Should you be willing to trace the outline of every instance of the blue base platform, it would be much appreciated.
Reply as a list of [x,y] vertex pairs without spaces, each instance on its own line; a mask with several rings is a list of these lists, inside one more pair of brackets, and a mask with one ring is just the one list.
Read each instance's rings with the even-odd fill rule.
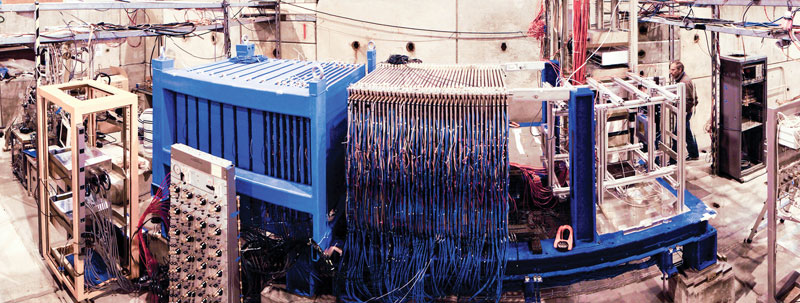
[[[595,241],[577,241],[573,250],[566,252],[557,251],[553,246],[553,239],[541,240],[542,254],[532,254],[526,243],[513,243],[509,244],[508,261],[504,285],[508,290],[518,290],[525,286],[526,278],[541,277],[540,287],[549,287],[566,285],[581,281],[610,278],[629,271],[658,265],[663,273],[670,274],[675,273],[677,268],[672,262],[671,252],[682,246],[683,260],[682,266],[699,270],[703,269],[716,263],[716,249],[717,242],[716,231],[707,221],[717,214],[687,190],[685,197],[685,204],[689,211],[673,217],[667,222],[639,231],[626,234],[619,232],[595,236]],[[668,187],[673,194],[677,192],[660,179],[662,185]]]

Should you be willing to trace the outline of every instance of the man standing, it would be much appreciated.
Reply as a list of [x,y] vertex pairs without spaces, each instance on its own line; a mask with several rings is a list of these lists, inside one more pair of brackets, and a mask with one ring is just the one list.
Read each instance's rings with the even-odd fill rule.
[[685,72],[683,63],[679,61],[673,61],[670,65],[670,75],[675,83],[684,83],[686,95],[685,99],[686,103],[686,145],[688,152],[688,156],[687,160],[699,160],[699,153],[697,143],[692,133],[690,123],[694,110],[695,106],[697,103],[697,98],[692,80]]

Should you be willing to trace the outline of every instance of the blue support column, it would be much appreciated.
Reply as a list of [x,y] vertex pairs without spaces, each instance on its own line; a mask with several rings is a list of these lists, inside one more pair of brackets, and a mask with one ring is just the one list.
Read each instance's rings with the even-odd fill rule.
[[668,276],[672,276],[674,274],[678,272],[678,268],[676,267],[674,263],[672,249],[661,253],[655,256],[657,263],[659,268],[662,273]]
[[708,267],[716,263],[717,259],[717,236],[716,229],[709,225],[706,225],[707,232],[701,236],[698,241],[685,245],[683,255],[685,264],[689,267],[699,271]]
[[572,225],[575,234],[576,246],[578,241],[590,242],[594,241],[596,233],[596,217],[595,162],[595,145],[594,94],[589,88],[579,88],[571,93],[569,105],[569,157],[571,213]]
[[[312,196],[321,201],[327,201],[327,164],[325,160],[325,153],[329,145],[329,135],[326,126],[328,118],[325,108],[326,96],[326,79],[309,80],[309,96],[313,97],[317,105],[313,108],[317,110],[312,113],[311,121],[315,124],[311,130],[311,137],[314,141],[309,160],[313,167],[311,176],[312,188]],[[318,203],[309,210],[312,221],[312,238],[323,249],[327,248],[331,238],[329,226],[327,220],[327,203]],[[294,293],[311,297],[316,291],[315,280],[308,277],[309,272],[295,265],[286,272],[287,288]],[[311,248],[311,259],[303,262],[316,262],[320,259]]]
[[[559,76],[560,78],[559,70],[555,69],[560,66],[558,60],[549,60],[550,63],[545,65],[541,72],[541,79],[542,83],[548,83],[554,87],[559,86]],[[547,123],[547,111],[546,107],[547,101],[543,101],[541,105],[542,108],[541,123]]]
[[376,59],[376,48],[372,48],[367,50],[367,71],[368,73],[374,71],[376,67],[377,62]]
[[169,158],[168,151],[172,146],[166,142],[174,142],[173,133],[175,120],[173,118],[175,109],[172,100],[174,100],[174,93],[164,89],[160,80],[165,72],[174,68],[174,60],[163,58],[152,59],[153,90],[153,153],[154,160],[153,171],[153,175],[151,191],[154,195],[157,190],[157,187],[169,170],[160,163],[169,163]]
[[[312,114],[312,123],[316,124],[312,130],[312,140],[316,141],[313,145],[311,153],[312,174],[311,179],[314,185],[312,194],[320,201],[327,201],[327,164],[325,160],[325,151],[330,144],[327,129],[328,117],[325,109],[326,95],[326,79],[309,80],[309,95],[315,98],[315,103],[317,101],[316,112]],[[318,203],[315,209],[309,212],[311,214],[313,222],[313,238],[319,246],[326,247],[330,240],[329,229],[327,222],[327,203]]]
[[542,280],[541,276],[535,275],[531,275],[526,277],[523,284],[524,300],[525,303],[542,303],[541,292]]

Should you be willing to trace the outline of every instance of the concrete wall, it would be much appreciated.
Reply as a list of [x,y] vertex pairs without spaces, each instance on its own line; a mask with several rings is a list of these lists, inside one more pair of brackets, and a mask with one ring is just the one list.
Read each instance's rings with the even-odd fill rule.
[[[361,63],[365,62],[366,46],[369,41],[375,41],[379,60],[384,60],[392,54],[402,54],[421,59],[427,63],[494,63],[541,59],[539,42],[531,38],[520,38],[476,39],[483,36],[463,34],[458,36],[450,34],[419,31],[366,24],[325,15],[317,15],[318,58]],[[526,32],[529,24],[541,6],[541,1],[504,0],[500,1],[452,0],[430,1],[420,0],[398,1],[374,0],[321,0],[317,6],[319,10],[356,19],[385,24],[450,31],[482,31],[486,32],[513,31]],[[406,47],[409,42],[414,43],[414,51],[409,51]],[[361,45],[356,51],[352,46],[355,40]],[[506,43],[506,50],[501,49],[501,43]]]
[[[456,63],[456,43],[454,39],[447,38],[447,34],[435,34],[428,32],[401,30],[389,27],[374,26],[322,15],[318,15],[318,53],[320,58],[356,63],[365,63],[367,41],[375,41],[379,60],[385,60],[391,54],[403,54],[421,59],[425,62],[436,63]],[[335,0],[327,1],[322,0],[318,6],[319,10],[358,19],[387,24],[433,29],[456,30],[455,0],[430,1],[413,0],[401,2],[389,1],[356,0],[344,2]],[[362,46],[357,50],[353,50],[351,44],[356,40]],[[405,50],[408,42],[414,43],[414,51]]]
[[[499,1],[453,0],[428,1],[422,0],[395,1],[381,0],[320,0],[318,4],[311,0],[296,1],[296,6],[284,4],[280,7],[286,18],[280,23],[281,40],[280,50],[283,58],[331,60],[359,63],[365,63],[368,41],[374,41],[378,51],[378,60],[382,61],[392,54],[402,54],[421,59],[427,63],[495,63],[541,59],[540,43],[532,38],[502,39],[474,39],[475,36],[427,32],[372,25],[323,14],[316,14],[308,9],[384,24],[433,29],[467,31],[525,31],[541,5],[540,0],[505,0]],[[702,129],[710,115],[710,62],[706,37],[710,36],[701,31],[680,30],[680,57],[686,63],[687,73],[694,78],[700,102],[692,122],[692,127],[702,150],[710,145],[710,137]],[[787,99],[800,94],[800,87],[788,85],[787,77],[800,63],[787,60],[787,55],[793,58],[800,57],[800,51],[792,45],[786,54],[776,47],[774,41],[721,35],[721,53],[743,52],[765,54],[771,63],[768,78],[772,99]],[[94,46],[96,69],[121,64],[128,72],[131,87],[146,80],[149,76],[150,55],[159,56],[159,50],[154,48],[155,38],[132,38],[127,41],[105,41]],[[168,57],[176,58],[176,67],[187,67],[210,62],[223,55],[222,33],[208,33],[198,37],[180,38],[163,38]],[[73,11],[69,12],[42,12],[42,27],[61,26],[69,22],[100,22],[127,23],[128,15],[122,11]],[[239,26],[233,21],[231,29],[233,44],[238,43],[245,35],[256,44],[256,52],[271,57],[276,49],[274,24],[254,24]],[[198,21],[222,15],[220,11],[178,10],[150,10],[139,14],[137,21],[154,23],[190,20]],[[32,13],[16,14],[5,13],[6,21],[0,29],[0,33],[30,32],[33,27]],[[531,86],[538,82],[538,73],[510,74],[509,81],[512,87]],[[722,19],[740,20],[745,7],[722,7]],[[767,21],[763,8],[754,6],[749,10],[747,21]],[[706,8],[693,8],[697,17],[710,17],[710,10]],[[768,17],[780,16],[786,8],[767,8]],[[3,98],[3,112],[13,109],[12,98]],[[654,76],[666,76],[665,71],[661,68],[647,70]],[[514,113],[539,110],[521,108],[513,110]],[[414,44],[413,52],[406,49],[409,42]],[[354,50],[352,42],[358,42],[359,47]],[[76,69],[83,70],[85,66],[78,64]],[[501,49],[501,43],[506,43],[506,50]],[[242,13],[253,12],[247,9]]]
[[[316,19],[317,59],[356,63],[366,63],[367,44],[371,41],[375,43],[378,61],[385,61],[391,54],[401,54],[420,59],[425,63],[442,64],[496,63],[541,60],[540,42],[532,38],[511,38],[518,35],[483,36],[466,34],[458,35],[413,30],[363,23],[318,13]],[[448,31],[473,32],[526,32],[530,23],[541,7],[541,1],[506,0],[496,1],[461,0],[441,0],[437,1],[417,0],[398,1],[376,0],[320,0],[316,9],[332,14],[383,24]],[[516,72],[508,75],[509,87],[529,87],[539,85],[539,72]],[[512,106],[510,119],[520,122],[530,122],[538,119],[539,104],[532,106]],[[413,52],[408,49],[408,43],[414,43]],[[355,41],[359,46],[356,50],[353,46]],[[503,42],[506,47],[501,49]]]
[[[459,35],[400,29],[389,26],[375,26],[322,14],[315,14],[314,10],[361,20],[366,20],[385,24],[450,31],[515,31],[526,32],[529,24],[541,5],[540,1],[507,0],[499,1],[457,0],[428,1],[422,0],[397,1],[379,0],[319,0],[296,0],[295,5],[283,4],[280,8],[285,17],[280,23],[281,46],[276,45],[276,26],[270,23],[238,25],[235,21],[231,25],[232,44],[239,43],[245,35],[256,44],[256,53],[272,57],[278,46],[282,58],[292,59],[327,60],[360,63],[365,63],[368,41],[375,41],[379,62],[394,54],[402,54],[421,59],[427,63],[494,63],[537,60],[541,58],[540,42],[526,37],[496,37],[492,39],[474,35]],[[156,38],[131,38],[127,40],[94,42],[95,70],[110,66],[123,66],[129,74],[131,88],[150,79],[149,63],[152,56],[160,56]],[[198,36],[186,37],[162,37],[161,42],[165,47],[167,57],[176,58],[175,67],[182,68],[211,62],[223,58],[223,34],[197,32]],[[42,12],[41,25],[46,28],[71,24],[106,22],[126,25],[129,17],[123,10],[91,11]],[[140,12],[137,18],[138,23],[166,23],[190,20],[199,22],[221,16],[221,11],[205,10],[149,10]],[[33,32],[32,13],[8,14],[0,33]],[[517,73],[508,78],[511,86],[530,86],[538,82],[538,73]],[[76,70],[84,70],[87,66],[77,63]],[[409,42],[414,44],[413,52],[406,49]],[[5,104],[4,109],[13,109],[15,104]],[[236,15],[240,10],[233,8],[230,15]],[[244,9],[240,13],[255,13],[250,9]],[[359,48],[353,49],[353,41],[358,41]]]
[[[769,66],[768,75],[769,100],[771,104],[778,100],[790,99],[800,94],[800,86],[790,85],[790,80],[793,72],[800,70],[800,63],[789,58],[800,58],[800,50],[794,45],[783,51],[775,45],[776,40],[747,37],[738,37],[728,34],[720,34],[720,51],[722,55],[737,53],[755,54],[767,56]],[[681,41],[681,60],[685,63],[687,74],[693,77],[699,99],[699,103],[692,121],[692,129],[698,141],[700,149],[710,149],[710,135],[704,131],[704,127],[711,115],[711,62],[707,38],[711,37],[710,33],[694,30],[679,30]],[[721,8],[721,19],[741,21],[745,7],[726,6]],[[746,21],[751,22],[763,22],[768,20],[763,7],[754,6],[748,11]],[[766,14],[773,20],[782,15],[787,8],[766,8]],[[694,12],[697,17],[710,18],[711,14],[710,8],[694,8]]]

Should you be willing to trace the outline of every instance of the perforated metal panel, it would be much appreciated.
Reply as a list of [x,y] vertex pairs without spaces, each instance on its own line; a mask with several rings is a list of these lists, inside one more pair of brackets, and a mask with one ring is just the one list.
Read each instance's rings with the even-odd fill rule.
[[234,168],[231,162],[194,149],[182,144],[174,144],[172,148],[172,159],[170,193],[170,230],[169,247],[169,302],[240,302],[238,228],[237,214],[238,204],[235,195]]

